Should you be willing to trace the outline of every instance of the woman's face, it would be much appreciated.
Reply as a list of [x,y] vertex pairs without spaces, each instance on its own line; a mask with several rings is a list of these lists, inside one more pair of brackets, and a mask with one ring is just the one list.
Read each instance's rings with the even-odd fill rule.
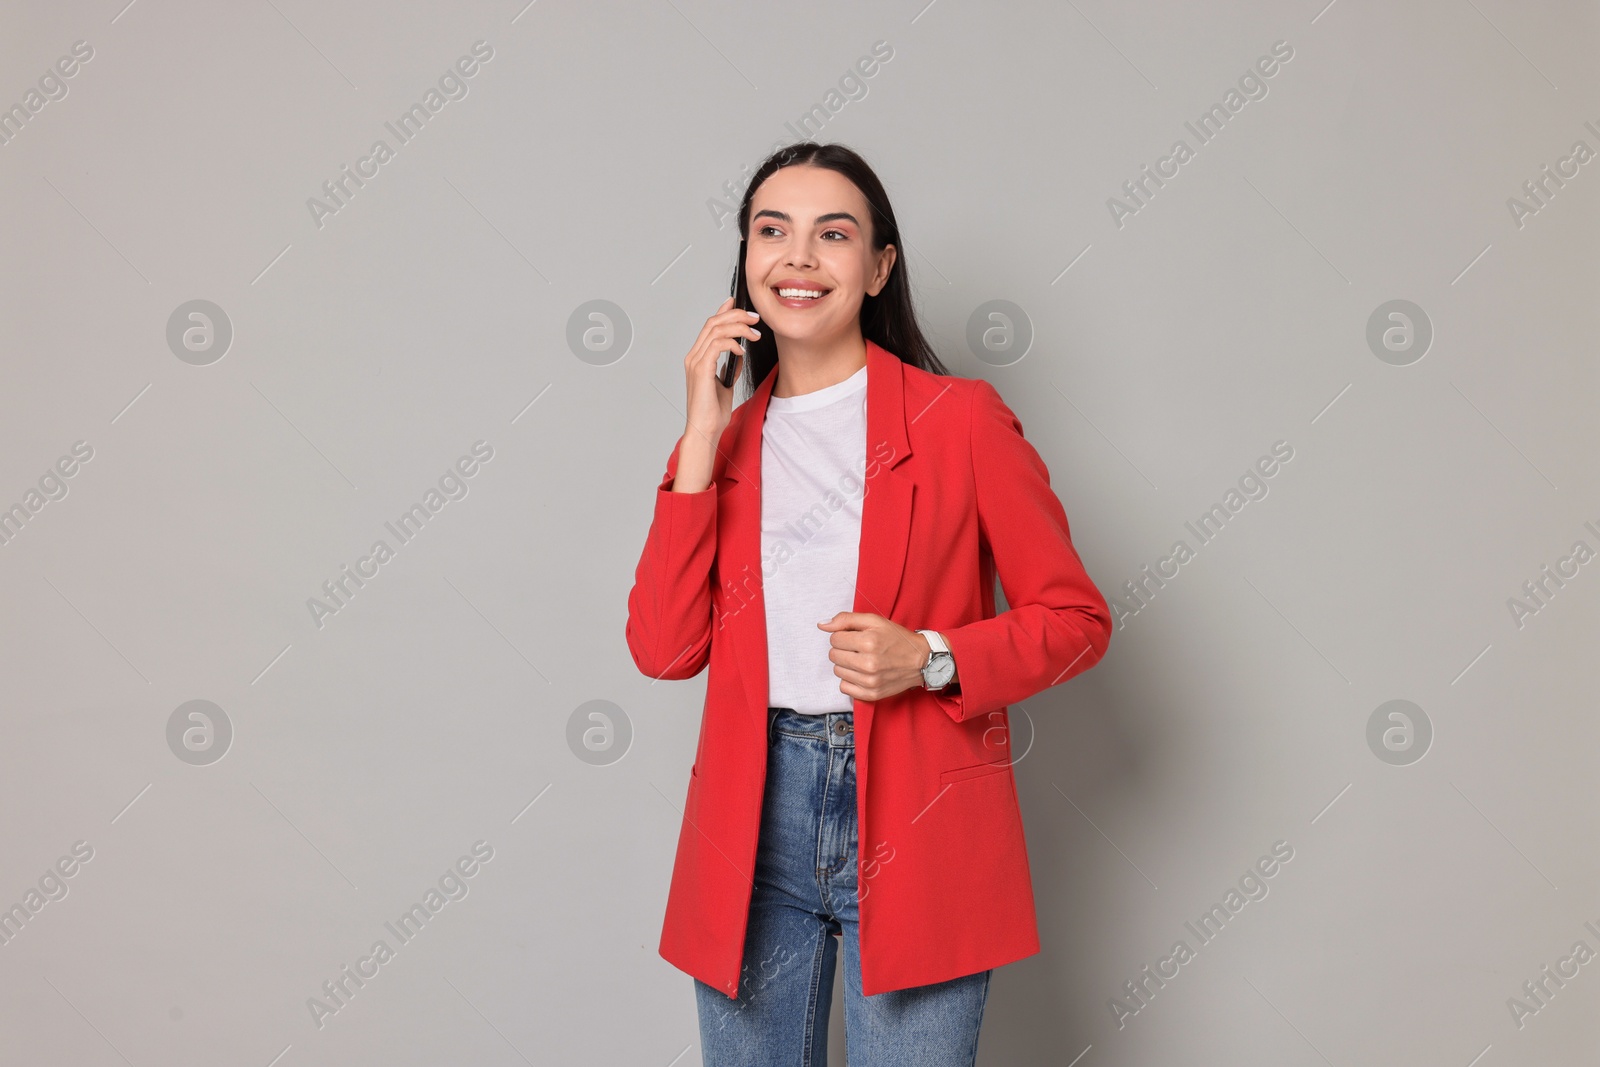
[[[822,342],[859,333],[860,309],[865,295],[877,295],[886,283],[898,251],[891,245],[879,252],[872,247],[871,215],[864,195],[847,177],[831,169],[795,164],[774,172],[757,189],[752,200],[746,258],[746,283],[763,328],[770,329],[775,338]],[[780,296],[780,291],[792,288],[824,293],[820,298]]]

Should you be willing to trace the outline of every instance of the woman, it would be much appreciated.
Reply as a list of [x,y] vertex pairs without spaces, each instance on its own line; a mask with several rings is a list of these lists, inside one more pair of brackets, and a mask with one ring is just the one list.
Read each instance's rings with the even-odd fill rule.
[[[846,1052],[853,1067],[972,1065],[992,968],[1039,951],[1030,875],[1011,766],[1006,707],[1093,666],[1108,647],[1112,617],[1071,544],[1066,514],[1018,420],[987,381],[947,377],[916,322],[895,219],[881,184],[862,158],[844,146],[804,143],[774,152],[753,175],[738,215],[745,255],[734,293],[706,322],[685,360],[688,421],[668,461],[629,601],[626,641],[639,669],[654,678],[686,679],[711,666],[697,750],[685,801],[659,953],[694,978],[706,1065],[825,1063],[837,935],[844,948]],[[716,370],[720,352],[739,360],[752,395],[736,409]],[[995,614],[996,572],[1010,607]]]

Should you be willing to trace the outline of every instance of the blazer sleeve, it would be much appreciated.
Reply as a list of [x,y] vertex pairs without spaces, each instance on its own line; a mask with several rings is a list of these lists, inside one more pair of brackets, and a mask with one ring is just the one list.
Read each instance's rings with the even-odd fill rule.
[[629,595],[625,639],[639,671],[658,679],[684,680],[700,672],[708,663],[712,626],[711,570],[716,551],[717,485],[715,481],[703,491],[688,493],[673,492],[678,452],[677,443],[668,458],[666,475],[657,487],[652,520]]
[[984,716],[1082,673],[1102,659],[1114,625],[1106,600],[1088,576],[1072,544],[1064,507],[1050,486],[1048,469],[1034,447],[1024,438],[1021,423],[989,381],[974,378],[970,413],[971,453],[980,533],[991,551],[1009,609],[990,618],[939,631],[946,638],[956,664],[959,691],[930,693],[956,722]]

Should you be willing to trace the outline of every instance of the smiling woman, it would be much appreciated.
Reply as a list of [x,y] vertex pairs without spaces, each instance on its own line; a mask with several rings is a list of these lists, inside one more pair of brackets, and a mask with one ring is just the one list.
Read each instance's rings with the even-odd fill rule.
[[[628,598],[627,647],[642,673],[683,680],[710,666],[697,750],[688,783],[660,945],[661,956],[694,977],[705,1065],[821,1062],[835,972],[843,948],[847,1056],[854,1062],[945,1067],[973,1064],[992,969],[1040,951],[1025,840],[1013,776],[1006,707],[1086,670],[1105,654],[1112,627],[1107,603],[1082,568],[1045,465],[993,385],[948,375],[918,326],[894,215],[881,184],[862,158],[846,146],[805,143],[780,150],[758,167],[739,211],[742,252],[731,295],[706,321],[685,359],[687,421],[655,492],[654,515]],[[749,398],[734,409],[735,378],[718,378],[723,353],[742,371]],[[795,536],[797,514],[806,517],[802,550],[767,568]],[[1008,610],[996,613],[996,578],[1003,578]]]

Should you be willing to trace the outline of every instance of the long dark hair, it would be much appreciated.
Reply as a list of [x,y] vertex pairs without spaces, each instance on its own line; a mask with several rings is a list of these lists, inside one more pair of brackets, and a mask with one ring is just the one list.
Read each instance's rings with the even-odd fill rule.
[[[787,166],[806,165],[834,170],[849,179],[862,193],[870,208],[873,246],[879,252],[892,242],[898,252],[886,284],[877,296],[865,295],[860,314],[861,334],[909,364],[942,376],[951,372],[940,362],[918,324],[907,271],[907,256],[893,211],[881,182],[862,156],[844,145],[802,142],[775,150],[753,174],[743,196],[738,217],[742,249],[747,248],[752,201],[756,190],[770,175]],[[770,330],[763,330],[759,340],[745,340],[746,352],[742,374],[748,397],[774,370],[778,361],[777,341]],[[741,263],[735,265],[736,306],[752,307]]]

